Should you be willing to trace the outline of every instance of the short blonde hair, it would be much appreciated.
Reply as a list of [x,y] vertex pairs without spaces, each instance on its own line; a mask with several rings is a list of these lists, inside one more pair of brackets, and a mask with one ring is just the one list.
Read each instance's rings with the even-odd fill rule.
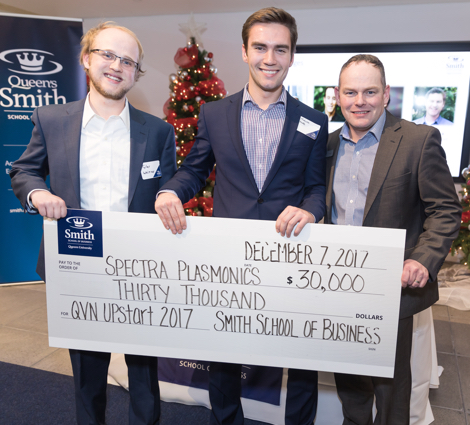
[[[84,55],[91,53],[93,43],[97,35],[102,31],[106,29],[113,28],[118,29],[127,33],[132,36],[135,40],[138,46],[139,55],[138,60],[138,67],[136,68],[136,72],[135,81],[139,80],[140,76],[144,75],[145,71],[141,68],[144,55],[143,47],[134,32],[125,27],[117,25],[115,22],[111,21],[101,22],[101,23],[87,31],[83,36],[80,44],[82,47],[80,54],[80,63],[83,67],[84,64],[83,59]],[[88,73],[88,69],[84,68],[86,73]]]

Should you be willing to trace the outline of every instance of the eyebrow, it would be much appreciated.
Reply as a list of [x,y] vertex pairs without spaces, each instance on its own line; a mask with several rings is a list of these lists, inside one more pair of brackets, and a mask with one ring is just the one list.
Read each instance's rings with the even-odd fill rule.
[[[351,87],[350,87],[343,85],[344,86],[340,86],[339,90],[345,90],[358,91],[357,88]],[[362,91],[366,91],[374,89],[380,89],[381,86],[369,86],[362,90]]]
[[[267,47],[267,45],[266,43],[258,42],[255,41],[251,43],[251,46],[256,46]],[[285,44],[277,44],[279,45],[275,45],[274,48],[281,48],[290,49],[290,46]]]

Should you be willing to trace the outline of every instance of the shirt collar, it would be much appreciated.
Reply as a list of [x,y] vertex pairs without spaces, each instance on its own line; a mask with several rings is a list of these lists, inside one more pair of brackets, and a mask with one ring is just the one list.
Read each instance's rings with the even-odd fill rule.
[[[82,125],[82,129],[86,128],[86,127],[93,117],[97,117],[103,119],[99,115],[94,112],[89,101],[89,94],[88,94],[85,102],[83,114]],[[130,131],[130,119],[129,106],[127,98],[125,100],[125,106],[119,116],[124,124],[127,130]]]
[[[249,83],[247,83],[244,88],[242,103],[243,107],[247,102],[251,102],[254,105],[258,106],[249,93],[248,88]],[[270,105],[281,104],[286,105],[287,101],[287,91],[286,91],[284,86],[282,86],[282,90],[280,95],[278,99]]]
[[[372,133],[378,142],[379,142],[382,134],[386,119],[386,112],[385,110],[376,122],[370,129],[366,135],[370,133]],[[350,140],[352,140],[350,134],[349,126],[348,126],[347,122],[345,122],[341,130],[340,135],[343,139]]]
[[424,124],[429,125],[439,125],[441,123],[442,119],[443,118],[439,115],[437,119],[433,122],[431,123],[427,123],[426,120],[426,116],[425,114],[423,121]]

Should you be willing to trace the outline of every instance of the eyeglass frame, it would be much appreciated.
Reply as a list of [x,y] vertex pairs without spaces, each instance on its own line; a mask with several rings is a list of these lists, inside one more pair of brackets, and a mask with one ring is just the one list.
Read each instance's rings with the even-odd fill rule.
[[[129,61],[133,63],[136,71],[139,70],[139,63],[129,58],[122,57],[117,55],[114,53],[107,50],[101,49],[94,49],[90,50],[90,53],[101,52],[102,52],[115,57],[111,60],[109,60],[109,62],[113,63],[116,59],[117,58],[119,58],[121,66],[123,61]],[[100,55],[105,61],[108,61],[107,59]]]

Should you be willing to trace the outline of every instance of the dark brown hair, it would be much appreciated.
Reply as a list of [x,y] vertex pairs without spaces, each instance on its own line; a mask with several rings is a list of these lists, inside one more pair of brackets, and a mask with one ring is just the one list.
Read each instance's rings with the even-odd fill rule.
[[290,33],[291,49],[291,55],[294,54],[298,36],[297,27],[296,22],[292,15],[282,9],[274,7],[270,7],[261,9],[251,15],[244,24],[242,30],[242,38],[245,49],[248,49],[248,40],[251,27],[259,23],[275,23],[283,25],[288,28]]

